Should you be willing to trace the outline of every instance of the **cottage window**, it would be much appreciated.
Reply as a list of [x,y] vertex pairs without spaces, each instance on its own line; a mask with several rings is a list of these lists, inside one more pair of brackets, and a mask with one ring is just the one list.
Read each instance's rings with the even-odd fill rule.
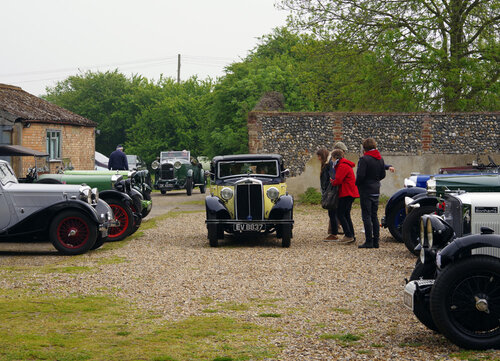
[[47,152],[49,155],[49,159],[52,160],[61,159],[61,131],[59,130],[47,130],[46,144],[47,146]]

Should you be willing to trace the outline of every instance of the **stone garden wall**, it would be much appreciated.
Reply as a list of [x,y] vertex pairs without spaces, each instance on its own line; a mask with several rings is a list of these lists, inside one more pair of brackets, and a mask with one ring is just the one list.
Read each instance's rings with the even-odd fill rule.
[[[438,166],[463,165],[475,158],[477,154],[490,154],[498,161],[500,154],[500,112],[487,113],[301,113],[264,112],[250,112],[248,120],[249,142],[249,153],[278,153],[284,156],[293,177],[300,177],[304,172],[315,178],[315,171],[307,171],[307,166],[314,163],[316,150],[322,147],[332,150],[334,142],[343,141],[348,148],[348,158],[356,162],[362,140],[368,137],[374,137],[384,158],[391,160],[399,171],[392,184],[388,186],[391,190],[400,188],[401,182],[411,171],[430,172],[437,172]],[[423,169],[409,169],[416,166]]]

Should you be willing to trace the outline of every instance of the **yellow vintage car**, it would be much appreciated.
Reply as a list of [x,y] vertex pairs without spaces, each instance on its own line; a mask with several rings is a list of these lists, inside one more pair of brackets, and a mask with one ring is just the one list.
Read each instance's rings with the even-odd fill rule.
[[277,237],[282,239],[282,247],[289,247],[292,238],[293,218],[293,197],[287,193],[285,178],[290,172],[284,168],[282,155],[273,154],[244,154],[239,155],[216,156],[211,160],[210,171],[206,173],[211,178],[210,196],[206,196],[206,221],[209,243],[213,247],[218,246],[218,240],[224,238],[224,232],[236,234],[251,233],[267,233],[276,232]]

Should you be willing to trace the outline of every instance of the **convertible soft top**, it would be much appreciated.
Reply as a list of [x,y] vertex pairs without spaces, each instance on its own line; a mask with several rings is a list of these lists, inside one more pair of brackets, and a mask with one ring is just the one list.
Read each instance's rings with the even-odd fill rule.
[[18,145],[0,145],[0,156],[40,156],[38,157],[48,156],[49,154],[38,151],[25,147]]

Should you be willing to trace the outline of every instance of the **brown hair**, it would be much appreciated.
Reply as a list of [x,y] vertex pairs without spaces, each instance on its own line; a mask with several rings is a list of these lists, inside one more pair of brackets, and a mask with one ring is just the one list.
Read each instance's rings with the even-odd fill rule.
[[376,141],[372,138],[367,138],[363,140],[362,144],[364,151],[368,151],[376,148],[377,146]]
[[345,153],[344,152],[344,151],[340,149],[337,149],[333,150],[331,154],[332,158],[339,159],[343,158]]
[[325,148],[320,148],[316,153],[316,155],[320,157],[321,161],[321,167],[322,171],[323,169],[326,165],[328,162],[329,151]]

